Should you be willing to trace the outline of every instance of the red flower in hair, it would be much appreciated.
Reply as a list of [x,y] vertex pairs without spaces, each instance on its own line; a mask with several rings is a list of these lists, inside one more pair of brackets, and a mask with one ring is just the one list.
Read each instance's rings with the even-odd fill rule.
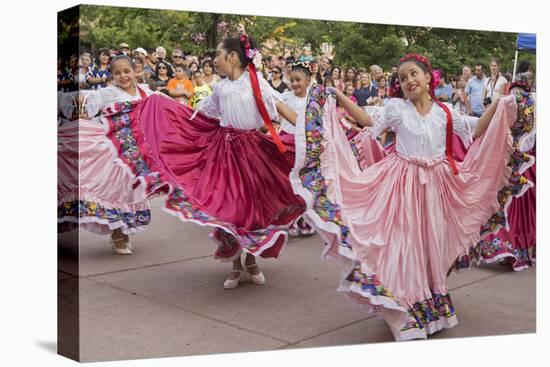
[[250,41],[246,33],[242,33],[240,37],[240,42],[244,49],[246,58],[249,60],[253,60],[255,56],[259,53],[259,50],[255,48],[256,49],[251,49],[251,46]]
[[510,84],[508,88],[508,93],[514,88],[520,88],[529,93],[531,90],[531,89],[527,83],[523,81],[515,81]]

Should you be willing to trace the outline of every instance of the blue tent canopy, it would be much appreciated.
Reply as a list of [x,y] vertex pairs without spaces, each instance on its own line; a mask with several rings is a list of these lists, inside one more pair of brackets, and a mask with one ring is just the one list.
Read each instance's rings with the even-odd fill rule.
[[519,33],[517,37],[517,49],[520,50],[528,50],[532,52],[536,52],[536,34],[524,33]]

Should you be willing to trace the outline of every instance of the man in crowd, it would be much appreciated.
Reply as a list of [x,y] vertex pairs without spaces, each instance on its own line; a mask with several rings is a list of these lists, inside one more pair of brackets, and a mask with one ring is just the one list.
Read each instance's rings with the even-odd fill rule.
[[129,46],[127,43],[121,43],[119,46],[119,50],[124,54],[131,57],[132,56],[131,53]]
[[474,76],[467,82],[464,93],[465,93],[465,101],[466,109],[468,114],[473,116],[480,117],[483,113],[485,109],[483,102],[485,98],[486,92],[484,80],[485,76],[483,69],[483,65],[478,63],[475,67],[474,72]]
[[154,75],[156,66],[158,60],[156,52],[154,49],[148,49],[146,56],[147,56],[146,61],[145,65],[144,63],[144,68],[145,72],[149,73],[151,76]]
[[325,78],[330,78],[330,74],[332,67],[332,61],[329,57],[325,56],[321,58],[320,66],[319,67],[319,71],[323,80],[327,79]]
[[433,71],[435,72],[433,73],[439,73],[440,78],[438,84],[435,89],[434,92],[435,96],[439,101],[446,102],[451,102],[452,94],[452,89],[451,85],[446,83],[445,78],[446,80],[446,76],[444,72],[438,69],[437,69]]
[[378,84],[377,81],[382,75],[383,77],[383,71],[381,67],[377,65],[372,65],[370,66],[372,85],[376,88],[378,88]]
[[166,59],[166,55],[167,53],[165,48],[161,46],[158,46],[155,51],[157,56],[157,62],[163,61],[168,62]]
[[178,65],[181,65],[185,67],[185,61],[184,57],[185,57],[182,51],[178,49],[174,49],[174,50],[172,53],[172,58],[171,56],[173,66],[174,68]]
[[469,81],[472,77],[472,71],[469,65],[464,65],[462,69],[462,74],[464,78],[464,80]]

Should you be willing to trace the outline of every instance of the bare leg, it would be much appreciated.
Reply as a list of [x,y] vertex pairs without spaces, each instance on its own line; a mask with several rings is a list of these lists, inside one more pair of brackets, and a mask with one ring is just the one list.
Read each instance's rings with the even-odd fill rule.
[[241,272],[245,271],[244,270],[241,260],[241,259],[240,255],[238,258],[233,261],[233,269],[230,274],[228,278],[229,279],[233,280],[237,279],[241,276]]
[[260,270],[259,266],[256,262],[255,256],[251,255],[252,254],[247,254],[245,262],[245,266],[246,270],[249,274],[249,279],[252,283],[257,285],[261,285],[265,284],[266,280],[264,275]]
[[[132,254],[132,249],[130,245],[128,237],[124,235],[120,228],[113,231],[111,235],[110,243],[113,249],[117,254],[122,255],[128,255]],[[127,241],[128,238],[128,243]]]
[[256,263],[256,259],[254,255],[247,253],[245,261],[246,267],[248,271],[251,275],[256,275],[260,273],[260,270],[258,264]]

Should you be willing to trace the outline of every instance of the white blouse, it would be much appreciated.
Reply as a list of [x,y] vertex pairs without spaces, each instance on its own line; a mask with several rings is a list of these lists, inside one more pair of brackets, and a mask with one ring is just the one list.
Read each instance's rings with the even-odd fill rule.
[[[264,125],[253,95],[249,72],[245,71],[237,80],[232,81],[228,78],[224,78],[214,85],[212,94],[208,97],[199,102],[197,110],[206,115],[220,120],[220,125],[224,127],[231,127],[244,130],[258,129]],[[259,72],[258,74],[258,80],[263,101],[269,116],[271,120],[278,120],[278,115],[276,107],[276,102],[282,101],[280,95],[272,88]]]
[[[116,102],[123,102],[139,100],[141,99],[141,95],[137,89],[134,97],[122,89],[115,86],[108,86],[110,87],[103,88],[90,92],[84,103],[88,116],[92,117],[94,116],[105,107]],[[154,93],[150,89],[147,84],[139,84],[138,87],[142,89],[145,93],[148,96]]]
[[[401,154],[411,157],[412,156],[426,158],[437,158],[445,155],[446,141],[446,112],[435,102],[428,113],[422,116],[418,113],[414,105],[408,100],[396,99],[390,99],[392,101],[383,107],[369,107],[365,110],[374,119],[373,135],[377,136],[390,127],[396,132],[397,140],[396,150]],[[462,140],[467,148],[472,142],[472,134],[479,119],[474,117],[461,114],[447,104],[452,115],[453,131]]]
[[[298,115],[305,114],[305,107],[306,107],[308,91],[304,97],[299,97],[295,95],[293,91],[286,91],[281,94],[281,100],[293,111]],[[281,116],[281,129],[287,133],[291,134],[295,134],[295,126],[291,124],[288,120]]]

